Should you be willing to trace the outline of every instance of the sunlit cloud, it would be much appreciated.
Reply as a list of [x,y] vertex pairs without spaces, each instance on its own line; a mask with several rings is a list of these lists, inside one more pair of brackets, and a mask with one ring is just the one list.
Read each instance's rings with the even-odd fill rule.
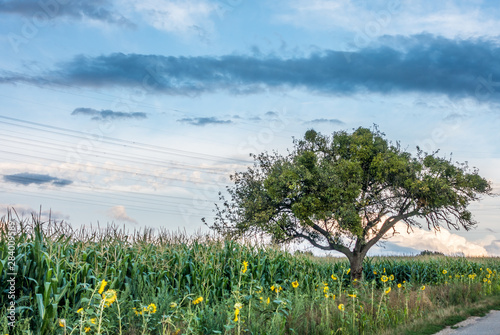
[[420,228],[413,228],[413,231],[408,231],[406,224],[402,223],[397,223],[395,226],[395,235],[392,230],[385,236],[388,237],[387,241],[399,247],[406,248],[410,248],[417,251],[422,251],[427,250],[440,252],[449,255],[482,256],[486,256],[489,254],[485,247],[477,243],[469,241],[464,237],[452,233],[445,228],[441,228],[440,231],[431,231]]
[[108,210],[108,216],[115,220],[127,222],[137,224],[138,222],[134,219],[129,216],[128,215],[124,206],[118,205],[113,207]]

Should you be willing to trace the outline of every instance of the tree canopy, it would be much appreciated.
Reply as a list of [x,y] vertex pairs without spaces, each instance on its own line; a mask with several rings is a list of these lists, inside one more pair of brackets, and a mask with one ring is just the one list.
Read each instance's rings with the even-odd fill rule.
[[491,194],[491,184],[479,175],[477,169],[470,169],[466,163],[452,163],[451,159],[439,158],[436,153],[425,153],[418,148],[415,157],[402,149],[398,143],[393,144],[375,127],[371,129],[360,127],[352,132],[336,131],[330,137],[309,129],[302,139],[293,140],[294,148],[284,156],[276,152],[253,155],[254,165],[245,171],[230,176],[235,185],[228,188],[229,200],[221,194],[223,205],[216,207],[216,216],[212,228],[221,233],[232,236],[246,236],[258,233],[269,234],[278,244],[303,239],[321,250],[336,250],[346,255],[351,265],[351,278],[360,279],[362,271],[362,262],[368,250],[385,236],[397,222],[404,222],[410,227],[426,223],[430,230],[443,227],[468,230],[477,224],[467,206],[484,194]]

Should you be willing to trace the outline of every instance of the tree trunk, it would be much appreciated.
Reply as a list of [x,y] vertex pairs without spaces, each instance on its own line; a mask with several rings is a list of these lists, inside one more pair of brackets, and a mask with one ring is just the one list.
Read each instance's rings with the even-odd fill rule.
[[351,280],[353,283],[356,281],[360,282],[362,279],[363,269],[362,262],[363,264],[364,254],[362,253],[353,253],[351,257],[349,258],[350,264],[350,274]]

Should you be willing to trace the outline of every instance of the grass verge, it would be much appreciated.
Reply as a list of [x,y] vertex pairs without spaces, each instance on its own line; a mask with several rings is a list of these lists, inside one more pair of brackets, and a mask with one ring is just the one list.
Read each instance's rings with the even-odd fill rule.
[[484,317],[490,310],[500,310],[500,295],[486,297],[476,302],[458,306],[453,306],[436,311],[412,322],[401,325],[398,328],[388,329],[380,335],[432,335],[444,329],[448,326],[453,326],[460,322],[465,320],[470,317],[475,316]]

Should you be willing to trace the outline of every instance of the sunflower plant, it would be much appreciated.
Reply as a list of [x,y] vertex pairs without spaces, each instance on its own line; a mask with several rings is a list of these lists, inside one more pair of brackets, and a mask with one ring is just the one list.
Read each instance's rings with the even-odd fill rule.
[[155,329],[150,326],[151,320],[153,317],[157,312],[157,308],[156,304],[152,303],[151,303],[147,305],[141,305],[141,307],[139,308],[133,308],[134,313],[136,316],[140,316],[142,319],[142,333],[140,334],[146,334],[147,330],[151,330]]
[[[78,320],[76,326],[72,328],[69,325],[64,327],[65,332],[67,327],[71,332],[71,334],[77,333],[81,335],[89,332],[100,334],[115,330],[117,328],[110,318],[110,311],[118,313],[118,326],[119,334],[122,334],[121,317],[119,309],[118,292],[112,289],[107,289],[108,282],[103,278],[96,287],[92,289],[89,285],[85,286],[85,290],[90,297],[83,297],[80,302],[80,306],[76,312]],[[117,306],[117,310],[114,310],[114,306]]]

